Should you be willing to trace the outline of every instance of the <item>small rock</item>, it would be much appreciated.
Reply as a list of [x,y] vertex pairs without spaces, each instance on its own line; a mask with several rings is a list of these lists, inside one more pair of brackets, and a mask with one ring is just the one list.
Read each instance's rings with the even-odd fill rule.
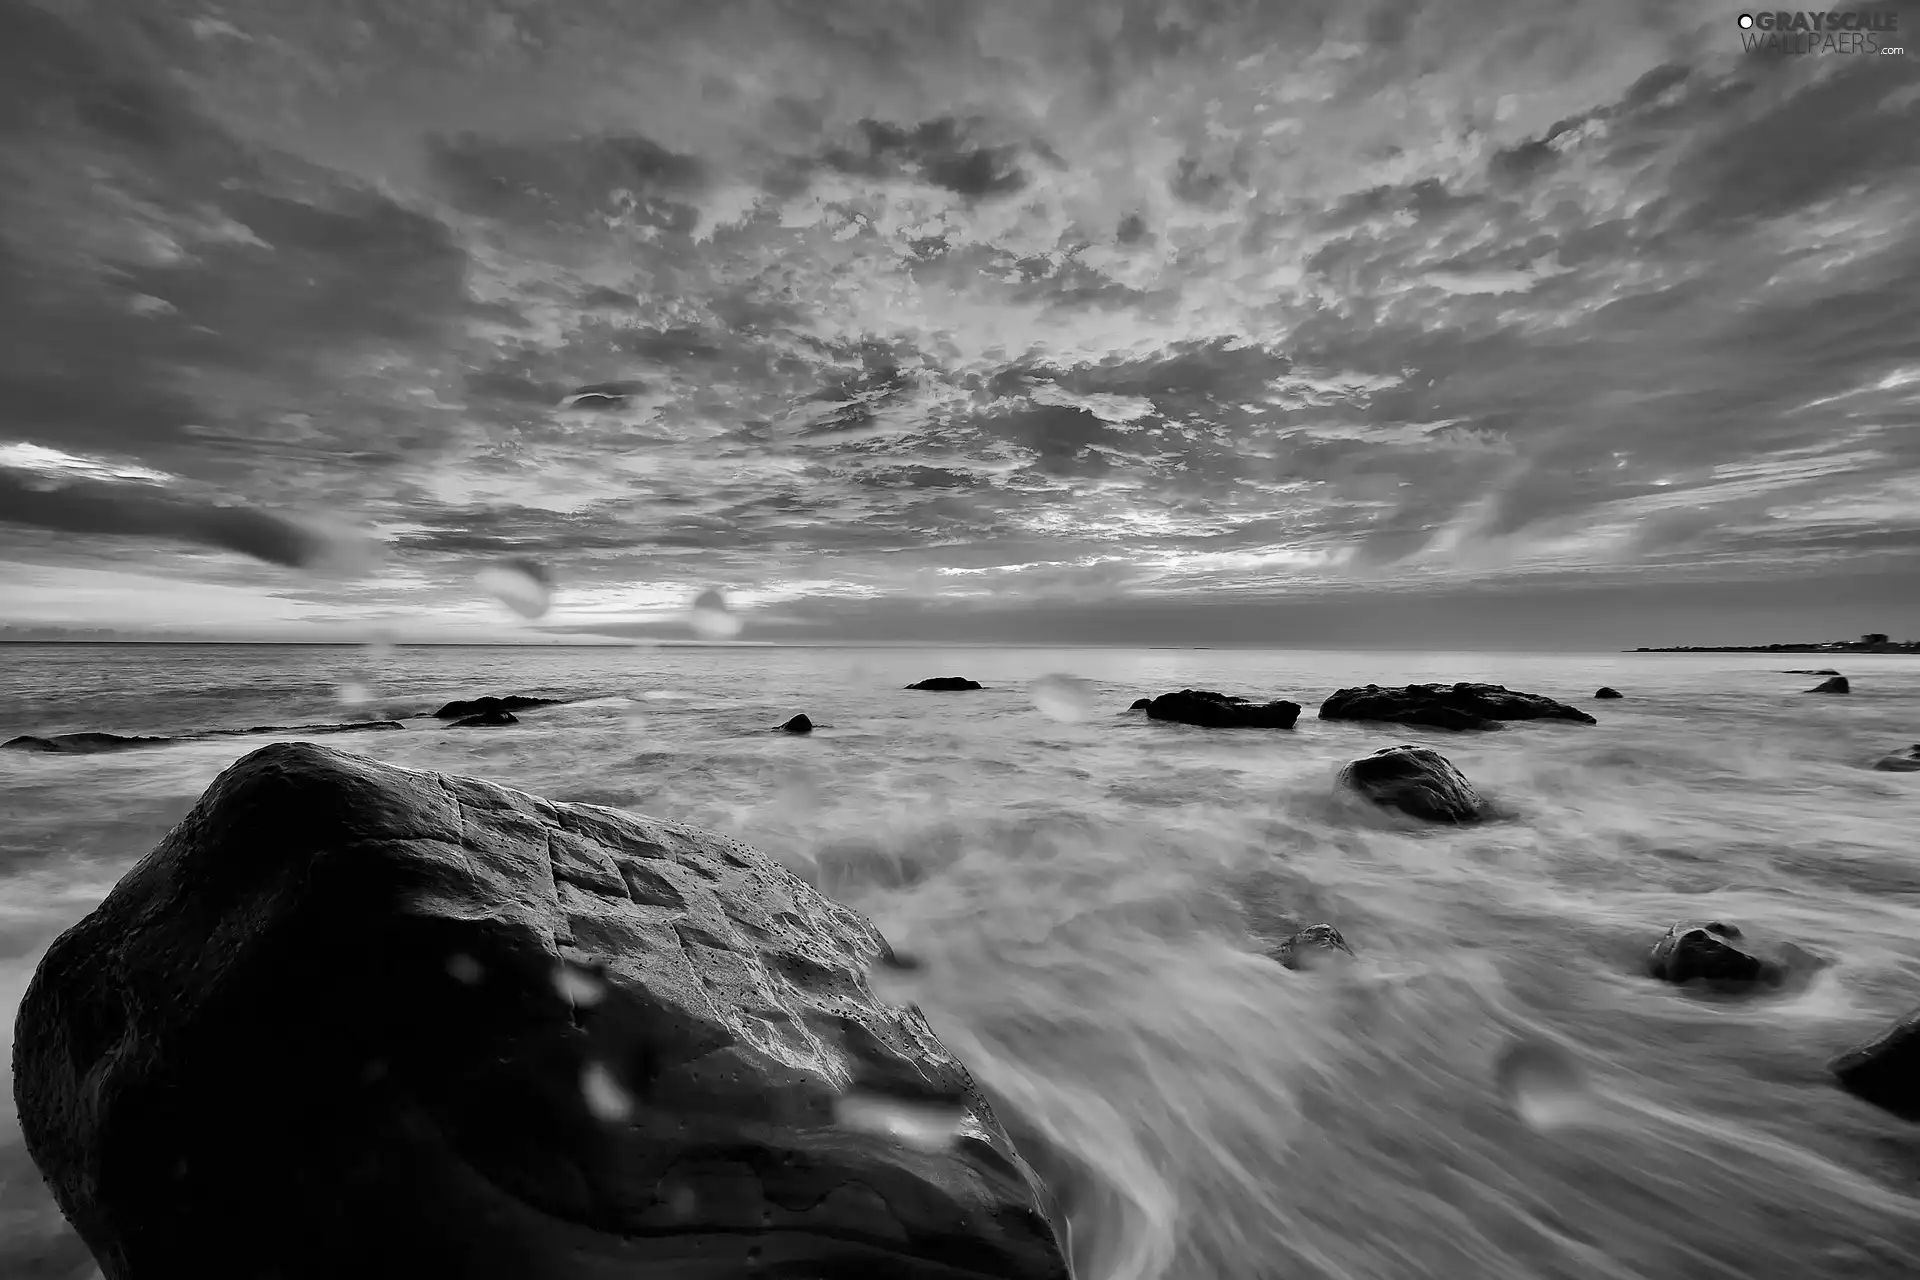
[[1597,699],[1618,699],[1624,697],[1619,691],[1609,686],[1603,686],[1597,690],[1594,696]]
[[1415,817],[1438,822],[1466,823],[1480,820],[1488,810],[1484,800],[1459,770],[1440,754],[1428,748],[1405,744],[1380,749],[1343,767],[1337,782],[1381,806],[1396,808]]
[[1905,1120],[1920,1122],[1920,1009],[1916,1009],[1873,1040],[1841,1054],[1829,1064],[1842,1089]]
[[905,687],[910,690],[931,691],[956,691],[977,690],[983,687],[979,682],[959,677],[940,677],[926,679]]
[[794,734],[807,734],[813,731],[814,724],[806,714],[802,713],[794,716],[777,728],[781,731]]
[[1881,771],[1910,772],[1920,771],[1920,744],[1915,744],[1904,752],[1899,752],[1885,756],[1873,765],[1873,769]]
[[[1649,959],[1650,976],[1677,985],[1700,982],[1715,990],[1732,991],[1758,986],[1779,987],[1788,979],[1790,969],[1785,957],[1759,954],[1760,949],[1746,939],[1738,927],[1721,921],[1684,921],[1673,925],[1654,947]],[[1794,954],[1811,959],[1795,949]]]
[[1309,970],[1323,967],[1332,962],[1338,962],[1342,956],[1353,958],[1354,952],[1337,928],[1330,924],[1322,923],[1309,926],[1284,939],[1271,954],[1281,965],[1290,970]]
[[1214,728],[1293,728],[1302,708],[1296,703],[1279,699],[1256,705],[1243,697],[1226,695],[1217,692],[1189,689],[1155,697],[1146,706],[1147,715],[1153,719]]
[[1850,694],[1850,686],[1846,676],[1836,675],[1807,691],[1811,693],[1842,694]]
[[511,711],[562,704],[568,700],[511,695],[503,697],[489,696],[471,700],[449,702],[434,712],[433,717],[441,719],[458,719],[494,711]]
[[1324,701],[1318,713],[1320,719],[1372,721],[1412,724],[1459,730],[1489,730],[1502,728],[1500,721],[1546,719],[1592,724],[1597,723],[1592,715],[1543,696],[1508,690],[1503,686],[1462,682],[1451,685],[1432,684],[1391,687],[1372,685],[1337,690]]
[[518,723],[517,717],[504,710],[495,709],[467,716],[455,721],[449,728],[472,727],[498,727],[514,725]]
[[1832,669],[1789,669],[1782,673],[1791,674],[1833,676],[1841,674],[1836,670]]

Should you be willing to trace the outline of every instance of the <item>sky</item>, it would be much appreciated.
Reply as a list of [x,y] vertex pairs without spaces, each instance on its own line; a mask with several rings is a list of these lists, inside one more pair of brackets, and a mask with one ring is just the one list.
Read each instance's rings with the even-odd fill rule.
[[[1920,54],[1870,50],[1920,36],[1920,8],[1852,53],[1747,51],[1735,6],[1675,0],[1467,0],[1445,4],[1184,0],[242,0],[0,0],[0,635],[537,641],[685,636],[695,596],[722,591],[742,641],[1618,647],[1920,635]],[[538,565],[552,604],[517,611],[485,585],[507,563]]]

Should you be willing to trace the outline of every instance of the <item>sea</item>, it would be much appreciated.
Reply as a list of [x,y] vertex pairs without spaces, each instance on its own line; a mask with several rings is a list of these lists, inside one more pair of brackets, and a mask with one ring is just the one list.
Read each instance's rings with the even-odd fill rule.
[[[1920,1004],[1920,774],[1873,772],[1871,762],[1920,738],[1920,661],[1907,656],[707,647],[548,648],[12,645],[0,649],[0,736],[92,731],[172,737],[213,729],[401,717],[410,730],[319,738],[339,750],[718,829],[773,856],[921,959],[912,997],[993,1098],[1066,1207],[1078,1280],[1686,1280],[1920,1276],[1920,1129],[1850,1098],[1831,1082],[1828,1060]],[[274,736],[204,738],[97,756],[0,752],[0,1000],[10,1014],[46,946],[93,907],[225,768]],[[1588,709],[1598,724],[1532,722],[1482,734],[1318,721],[1316,706],[1342,686],[1462,680],[1500,683]],[[1741,998],[1676,989],[1646,976],[1647,951],[1674,921],[1714,918],[1811,953],[1811,981]],[[1344,761],[1397,742],[1433,746],[1460,768],[1505,815],[1483,826],[1431,827],[1341,797],[1334,776]],[[0,1277],[95,1276],[24,1153],[10,1103],[0,1127]],[[1131,701],[1186,686],[1304,704],[1293,731],[1204,729],[1149,721]],[[426,717],[442,701],[489,693],[573,698],[502,729],[448,729]],[[1353,947],[1351,964],[1293,972],[1271,958],[1280,938],[1316,922],[1334,925]],[[975,678],[981,691],[928,694],[903,686],[936,675]],[[1821,666],[1850,677],[1849,696],[1809,694]],[[772,730],[803,711],[820,726],[805,738]]]

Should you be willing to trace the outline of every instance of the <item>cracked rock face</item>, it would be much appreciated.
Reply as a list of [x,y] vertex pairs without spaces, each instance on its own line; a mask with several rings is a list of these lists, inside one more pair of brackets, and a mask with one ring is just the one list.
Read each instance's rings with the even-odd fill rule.
[[178,827],[47,953],[20,1007],[15,1048],[15,1097],[30,1153],[109,1279],[270,1273],[287,1280],[413,1274],[551,1280],[769,1275],[1066,1278],[1043,1192],[970,1077],[914,1011],[880,1004],[863,975],[886,945],[870,924],[747,847],[712,833],[589,805],[557,804],[477,780],[405,770],[305,742],[255,751],[221,775]]

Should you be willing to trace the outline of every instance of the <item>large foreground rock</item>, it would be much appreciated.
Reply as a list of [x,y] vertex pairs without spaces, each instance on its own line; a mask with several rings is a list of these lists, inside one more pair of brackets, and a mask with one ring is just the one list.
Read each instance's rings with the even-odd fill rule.
[[1384,807],[1392,807],[1424,820],[1461,824],[1477,821],[1487,814],[1485,801],[1463,774],[1437,751],[1413,745],[1400,745],[1383,748],[1343,766],[1337,783]]
[[1906,1120],[1920,1122],[1920,1010],[1913,1011],[1876,1038],[1834,1058],[1829,1067],[1845,1090]]
[[1256,705],[1245,698],[1211,691],[1187,689],[1154,697],[1145,708],[1149,718],[1208,727],[1231,728],[1293,728],[1302,709],[1299,704],[1280,699]]
[[1501,721],[1544,719],[1562,720],[1588,724],[1598,723],[1590,714],[1543,696],[1508,690],[1503,686],[1473,683],[1454,683],[1385,687],[1374,685],[1337,690],[1324,701],[1318,712],[1320,719],[1391,722],[1463,730],[1498,730]]
[[[29,1151],[109,1280],[265,1276],[288,1280],[447,1276],[493,1280],[731,1280],[738,1275],[1065,1278],[1068,1274],[1034,1178],[972,1082],[915,1011],[879,1004],[863,975],[885,943],[864,918],[825,899],[770,860],[721,836],[594,806],[552,803],[481,781],[400,769],[305,742],[259,749],[222,774],[179,826],[46,954],[19,1007],[14,1067],[16,1105]],[[846,1124],[847,1084],[861,1085],[862,1125],[901,1098],[947,1115],[954,1140],[928,1147]]]
[[1911,772],[1920,771],[1920,744],[1915,744],[1904,751],[1890,754],[1880,759],[1872,766],[1875,770],[1884,771]]

